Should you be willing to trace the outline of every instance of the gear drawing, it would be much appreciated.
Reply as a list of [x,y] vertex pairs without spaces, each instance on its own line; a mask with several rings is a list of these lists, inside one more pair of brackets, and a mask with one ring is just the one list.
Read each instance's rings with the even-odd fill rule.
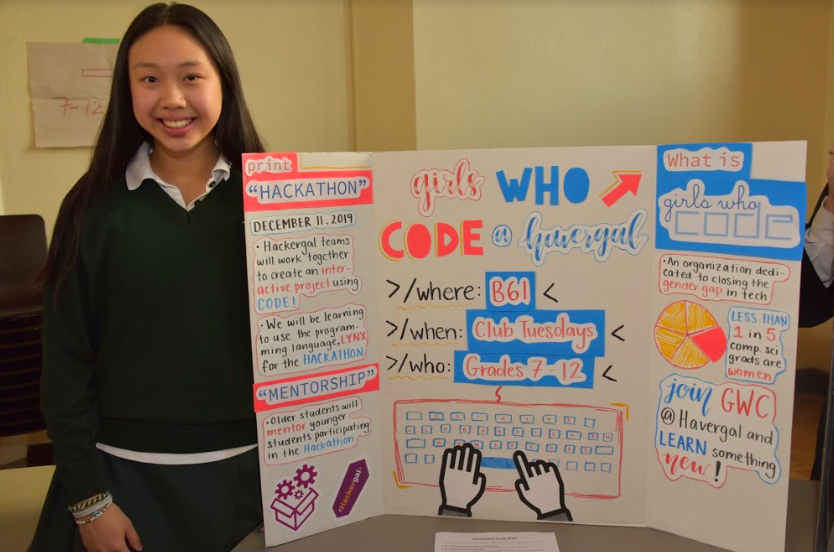
[[277,498],[284,500],[290,497],[295,489],[295,487],[291,481],[285,478],[281,483],[279,483],[274,493],[279,497]]
[[300,490],[296,490],[294,496],[297,500],[300,500],[304,495],[303,491],[299,489]]
[[306,489],[315,483],[315,479],[318,475],[313,466],[309,466],[305,464],[305,465],[297,469],[294,478],[297,487]]

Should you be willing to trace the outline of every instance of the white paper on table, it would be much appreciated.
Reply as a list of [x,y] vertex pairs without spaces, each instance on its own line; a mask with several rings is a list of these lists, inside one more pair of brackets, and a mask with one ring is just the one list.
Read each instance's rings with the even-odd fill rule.
[[435,539],[435,552],[560,552],[554,533],[548,532],[476,533],[460,533],[438,532]]
[[29,79],[36,147],[75,147],[92,145],[107,108],[114,64],[118,48],[117,44],[54,43],[27,43]]

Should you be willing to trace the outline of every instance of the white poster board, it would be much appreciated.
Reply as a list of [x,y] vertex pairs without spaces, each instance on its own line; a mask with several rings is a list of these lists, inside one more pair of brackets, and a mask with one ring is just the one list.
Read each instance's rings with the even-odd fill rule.
[[266,541],[269,546],[380,513],[650,526],[739,551],[780,550],[784,544],[799,284],[805,214],[804,142],[656,146],[337,154],[264,154],[244,156],[244,185],[255,362],[255,400],[260,433]]

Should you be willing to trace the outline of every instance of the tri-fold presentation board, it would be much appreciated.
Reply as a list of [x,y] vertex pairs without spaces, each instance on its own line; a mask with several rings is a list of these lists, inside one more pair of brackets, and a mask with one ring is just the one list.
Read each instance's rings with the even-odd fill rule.
[[244,155],[242,162],[255,385],[266,543],[274,545],[380,514],[469,516],[483,519],[649,526],[740,552],[782,551],[784,545],[797,332],[797,312],[806,205],[804,142],[781,142],[378,153],[276,153]]

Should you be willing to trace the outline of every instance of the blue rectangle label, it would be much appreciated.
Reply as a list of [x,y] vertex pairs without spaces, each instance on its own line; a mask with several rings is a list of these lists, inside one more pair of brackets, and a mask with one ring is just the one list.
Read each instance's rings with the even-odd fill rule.
[[487,309],[499,311],[528,311],[535,310],[536,281],[535,272],[486,272],[485,276]]
[[[570,387],[588,389],[593,388],[594,357],[589,356],[569,358],[514,353],[502,355],[469,351],[454,351],[454,382],[485,385],[543,387]],[[502,419],[496,418],[496,423],[509,423]],[[521,423],[531,423],[521,419]]]
[[661,249],[729,254],[798,261],[802,258],[806,208],[806,183],[752,178],[753,146],[748,143],[735,144],[696,144],[658,146],[656,224],[656,248]]
[[545,310],[522,312],[496,312],[484,310],[468,310],[466,314],[467,324],[468,349],[473,352],[490,353],[515,353],[548,355],[562,357],[590,356],[601,357],[605,355],[604,339],[605,323],[605,310],[575,310],[571,311]]

